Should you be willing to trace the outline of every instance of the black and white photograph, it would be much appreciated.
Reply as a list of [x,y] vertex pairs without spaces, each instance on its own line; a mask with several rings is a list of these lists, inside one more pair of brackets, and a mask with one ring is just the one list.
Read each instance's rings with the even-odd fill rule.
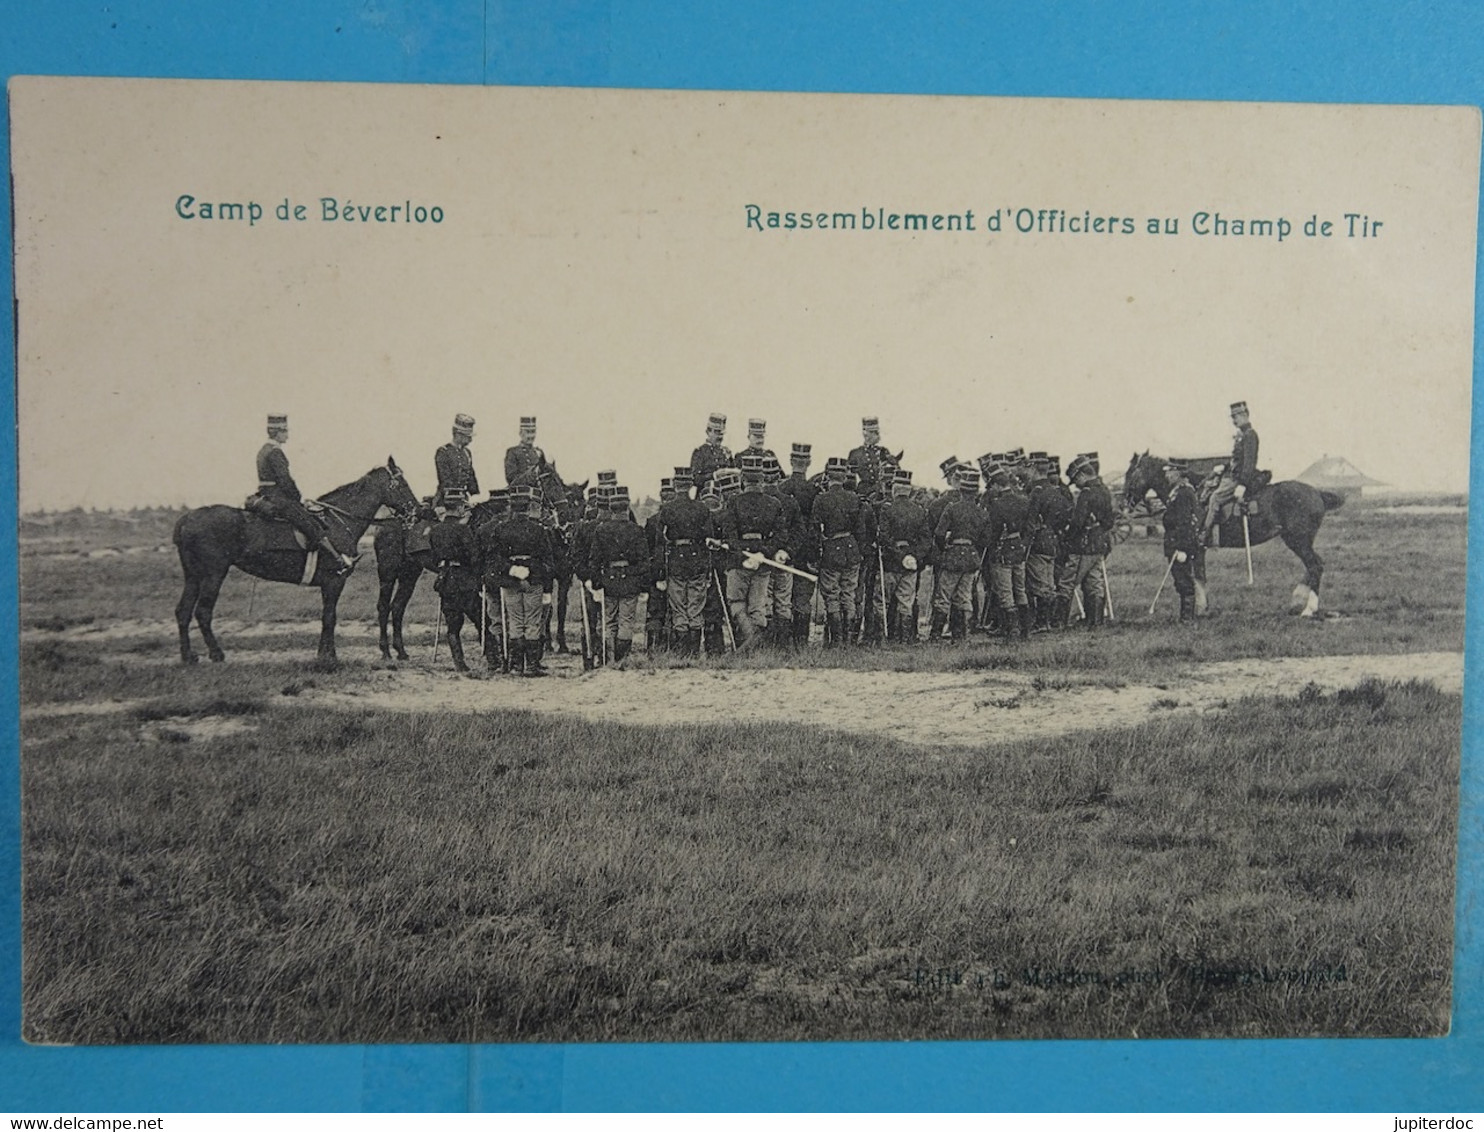
[[1451,1027],[1480,117],[1477,108],[23,77],[10,81],[17,343],[23,1038],[36,1044],[720,1042],[1441,1036]]

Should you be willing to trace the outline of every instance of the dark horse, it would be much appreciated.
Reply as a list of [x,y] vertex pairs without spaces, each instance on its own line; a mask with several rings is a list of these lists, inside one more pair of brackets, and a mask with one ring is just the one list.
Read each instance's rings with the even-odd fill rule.
[[[1262,488],[1245,498],[1250,510],[1248,525],[1251,545],[1256,545],[1278,537],[1303,562],[1306,571],[1304,581],[1295,590],[1295,600],[1303,602],[1301,614],[1310,617],[1318,610],[1323,561],[1314,549],[1313,541],[1327,511],[1338,509],[1345,502],[1342,496],[1315,488],[1299,481],[1281,481]],[[1126,504],[1130,509],[1143,501],[1148,491],[1153,490],[1164,504],[1170,493],[1163,471],[1164,460],[1147,452],[1133,455],[1126,473],[1124,491]],[[1221,524],[1223,546],[1243,545],[1240,518]]]
[[[309,551],[295,545],[290,524],[271,522],[239,508],[219,504],[189,511],[175,525],[173,540],[178,549],[186,583],[176,610],[182,661],[190,665],[198,660],[190,644],[190,621],[194,614],[212,661],[225,659],[212,629],[212,614],[222,585],[231,567],[265,580],[317,586],[322,593],[322,629],[317,657],[326,664],[335,661],[334,635],[337,604],[348,575],[337,571],[336,563],[319,560],[306,581]],[[384,508],[410,515],[417,501],[394,460],[389,457],[386,466],[374,468],[356,481],[321,496],[330,540],[341,553],[353,554],[361,536]]]
[[[389,660],[394,651],[398,660],[408,660],[403,637],[404,616],[423,570],[437,571],[430,551],[407,552],[409,522],[381,524],[374,539],[379,584],[378,609],[379,638],[382,657]],[[565,631],[568,592],[573,572],[569,554],[571,525],[579,511],[586,484],[565,486],[552,463],[544,465],[530,479],[543,502],[543,519],[558,533],[557,560],[556,614],[559,651],[566,652]],[[492,508],[488,500],[476,504],[471,511],[469,525],[476,531],[490,520]],[[550,645],[551,629],[548,620],[545,637]],[[572,502],[575,493],[576,511]]]

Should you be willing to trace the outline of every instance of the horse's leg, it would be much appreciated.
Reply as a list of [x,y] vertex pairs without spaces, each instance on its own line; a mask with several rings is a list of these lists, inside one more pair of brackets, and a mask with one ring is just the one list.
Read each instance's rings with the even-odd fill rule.
[[389,623],[395,591],[400,580],[396,574],[389,577],[379,577],[377,610],[380,652],[384,660],[391,660],[389,635]]
[[1304,617],[1312,617],[1319,609],[1319,590],[1323,572],[1323,560],[1314,549],[1312,533],[1289,532],[1284,530],[1281,537],[1290,550],[1298,556],[1304,564],[1306,571],[1304,582],[1295,591],[1295,598],[1303,597],[1303,604],[1300,615]]
[[230,567],[223,567],[218,570],[214,569],[199,579],[199,594],[195,608],[197,621],[210,658],[214,662],[221,662],[226,658],[212,630],[212,620],[214,607]]
[[569,595],[572,578],[570,573],[563,576],[558,576],[556,583],[556,624],[557,652],[564,654],[569,652],[565,635],[565,625],[567,618]]
[[200,579],[186,566],[184,589],[175,611],[179,634],[182,664],[195,664],[199,659],[192,649],[190,637],[190,622],[195,613],[200,591]]
[[420,564],[412,562],[403,568],[397,580],[397,589],[391,605],[392,631],[392,645],[398,660],[404,661],[409,659],[403,640],[403,629],[405,614],[413,596],[418,581],[423,571]]
[[322,628],[318,652],[318,660],[323,664],[332,665],[336,662],[335,633],[338,601],[345,582],[345,575],[333,574],[322,585]]

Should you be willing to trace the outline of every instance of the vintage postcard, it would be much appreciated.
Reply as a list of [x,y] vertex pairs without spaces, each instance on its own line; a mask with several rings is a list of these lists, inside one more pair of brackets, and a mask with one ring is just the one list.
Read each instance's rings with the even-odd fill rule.
[[17,322],[25,1039],[39,1043],[661,1041],[1442,1035],[1450,1029],[1480,122],[1477,109],[37,78],[10,82]]

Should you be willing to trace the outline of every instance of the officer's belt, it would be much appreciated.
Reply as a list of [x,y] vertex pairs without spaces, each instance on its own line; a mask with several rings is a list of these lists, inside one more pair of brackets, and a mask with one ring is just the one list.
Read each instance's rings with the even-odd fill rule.
[[969,538],[958,538],[951,540],[950,545],[966,546],[970,546],[974,545],[974,540]]
[[439,569],[448,568],[461,567],[464,565],[461,561],[455,560],[445,560],[447,559],[439,561]]
[[533,556],[529,554],[510,555],[510,561],[515,562],[522,562],[529,561]]
[[764,536],[759,532],[748,532],[742,534],[740,537],[745,540],[761,540]]
[[840,533],[826,536],[826,540],[830,540],[847,537],[853,537],[853,532],[842,532]]
[[901,549],[909,548],[911,544],[909,540],[897,540],[894,544],[896,548]]
[[631,564],[629,560],[616,560],[608,563],[610,568],[619,567],[626,567]]
[[688,546],[693,545],[695,540],[689,539],[677,539],[671,541],[670,545],[674,547]]
[[262,481],[258,481],[258,486],[260,489],[268,487],[274,487],[278,485],[276,481]]

